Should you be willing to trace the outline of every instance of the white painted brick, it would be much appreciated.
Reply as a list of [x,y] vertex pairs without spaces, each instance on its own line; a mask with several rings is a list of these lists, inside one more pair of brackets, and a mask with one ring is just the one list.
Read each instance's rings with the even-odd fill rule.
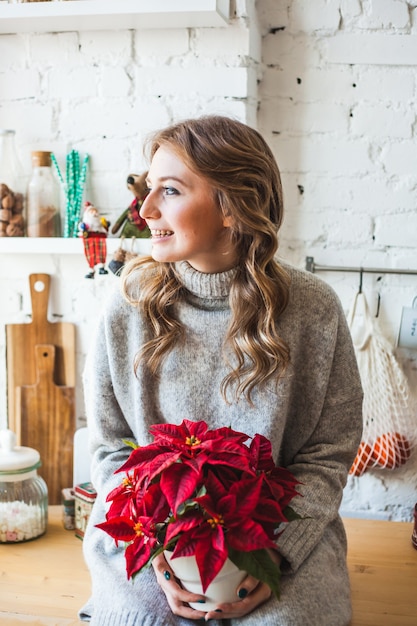
[[385,214],[391,211],[404,210],[409,211],[415,209],[416,205],[415,193],[407,180],[401,182],[393,183],[389,181],[385,173],[378,177],[375,173],[373,176],[367,176],[349,181],[348,178],[341,187],[348,189],[351,197],[351,207],[362,207],[367,214],[374,216],[381,214]]
[[[294,104],[290,103],[276,104],[274,108],[270,107],[263,121],[277,130],[286,135],[290,134],[328,132],[347,130],[349,118],[349,112],[346,106],[325,102],[327,103],[314,103],[306,104],[300,103]],[[268,124],[268,115],[270,119]]]
[[294,102],[324,102],[328,99],[332,102],[353,102],[357,94],[353,85],[355,81],[350,68],[342,68],[336,69],[332,68],[312,69],[303,69],[297,74],[293,68],[288,67],[281,69],[276,66],[265,68],[260,87],[261,101],[262,97],[289,98]]
[[393,143],[386,145],[383,154],[382,159],[388,175],[412,176],[415,181],[416,171],[417,148],[415,140],[411,140],[398,143]]
[[1,100],[13,100],[25,98],[34,98],[39,94],[40,86],[40,75],[36,70],[30,69],[23,70],[16,70],[12,72],[0,73],[0,96]]
[[410,17],[408,3],[401,0],[378,0],[378,2],[371,3],[370,8],[371,8],[370,13],[362,18],[361,25],[371,29],[405,29],[410,27]]
[[339,7],[337,2],[328,2],[325,0],[314,0],[314,10],[311,10],[312,5],[311,0],[293,0],[289,5],[290,9],[290,28],[292,32],[297,31],[310,32],[326,30],[333,31],[337,29],[340,21]]
[[279,3],[274,0],[257,0],[256,6],[261,27],[264,34],[272,30],[276,30],[280,29],[284,30],[288,27],[289,19],[288,3]]
[[[170,59],[173,57],[185,55],[189,52],[190,45],[189,40],[189,31],[186,29],[170,29],[162,30],[151,29],[147,30],[139,30],[134,32],[135,54],[136,60],[142,63],[144,58],[159,59]],[[216,33],[222,29],[214,29]]]
[[63,64],[58,67],[49,69],[47,76],[47,92],[49,98],[58,99],[79,99],[80,95],[84,98],[92,98],[97,95],[98,87],[97,87],[100,70],[96,67],[67,67]]
[[131,56],[133,31],[128,31],[122,30],[120,31],[90,31],[86,31],[78,33],[80,48],[80,55],[85,63],[103,63],[116,65],[124,62]]
[[[49,102],[44,102],[40,103],[29,100],[20,100],[13,102],[5,102],[1,108],[1,126],[16,129],[16,142],[18,146],[24,146],[33,142],[40,141],[51,138],[52,132],[52,123],[54,112],[54,106]],[[20,151],[23,159],[23,150]]]
[[297,211],[287,212],[285,216],[283,231],[288,239],[300,239],[308,244],[317,245],[320,241],[323,246],[332,245],[334,246],[338,244],[360,246],[358,245],[372,241],[372,221],[369,216],[361,214],[353,214],[349,211],[341,211],[335,212],[329,211],[326,213],[319,211],[312,210],[308,211]]
[[322,52],[320,48],[320,39],[313,38],[309,37],[304,34],[296,36],[291,35],[285,31],[279,31],[274,34],[268,34],[263,40],[263,62],[267,65],[276,65],[282,68],[290,68],[297,75],[307,68],[315,68],[320,67]]
[[62,111],[60,125],[63,136],[72,137],[76,141],[94,137],[127,137],[137,132],[141,126],[141,119],[138,115],[138,107],[122,98],[114,98],[105,102],[101,99],[95,98],[87,101],[73,104]]
[[411,138],[413,127],[415,120],[415,112],[408,107],[399,107],[395,109],[382,103],[378,106],[359,105],[353,109],[352,115],[351,126],[353,133],[369,137],[373,137],[377,139],[381,137],[402,138]]
[[221,96],[246,97],[250,78],[250,70],[246,68],[227,68],[199,67],[187,68],[160,67],[151,73],[148,68],[137,68],[136,77],[137,84],[143,94],[153,94],[163,96],[179,93],[187,94],[191,96],[195,93],[200,95]]
[[14,35],[0,35],[0,71],[23,70],[26,64],[26,50],[25,41],[22,36]]
[[242,63],[242,57],[250,56],[251,52],[250,43],[250,33],[248,28],[243,28],[240,24],[236,23],[229,28],[225,29],[196,29],[194,37],[192,39],[192,49],[193,53],[206,59],[215,59],[216,64],[226,63],[229,65],[238,65]]
[[379,246],[398,246],[401,248],[409,247],[416,248],[417,234],[417,215],[415,211],[411,213],[405,213],[381,216],[375,219],[375,244]]
[[368,65],[389,65],[400,66],[415,65],[417,56],[417,35],[387,35],[376,33],[372,34],[339,34],[322,41],[322,47],[323,57],[327,63],[334,63]]
[[101,73],[99,89],[99,95],[104,98],[110,97],[125,97],[129,96],[132,87],[132,83],[127,73],[123,68],[117,67],[103,67]]
[[347,176],[371,170],[373,166],[368,153],[368,147],[365,142],[357,141],[350,141],[345,139],[309,138],[308,142],[300,138],[285,139],[278,137],[271,137],[270,143],[273,148],[281,167],[282,171],[303,172],[324,172],[331,176],[338,176],[342,172]]
[[34,34],[29,37],[28,43],[30,54],[31,64],[47,67],[55,66],[62,63],[78,63],[80,59],[78,44],[78,35],[74,32],[62,33]]
[[365,100],[377,102],[381,100],[395,103],[402,102],[406,102],[414,98],[415,82],[415,69],[412,67],[395,67],[371,66],[367,67],[361,66],[357,66],[355,70],[355,74],[352,82],[355,86],[354,91],[354,96],[357,101]]
[[362,5],[360,0],[342,0],[340,4],[340,10],[344,25],[348,25],[353,22],[356,18],[360,17],[362,13]]

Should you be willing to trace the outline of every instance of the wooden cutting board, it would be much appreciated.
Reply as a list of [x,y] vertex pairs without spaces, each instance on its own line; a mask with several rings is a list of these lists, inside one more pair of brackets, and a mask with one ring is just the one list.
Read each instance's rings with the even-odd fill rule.
[[41,344],[50,344],[55,346],[55,365],[53,375],[54,382],[58,385],[75,387],[75,326],[67,322],[49,322],[47,316],[51,277],[47,274],[36,273],[29,276],[32,311],[32,319],[30,323],[6,324],[6,341],[8,397],[8,427],[17,432],[15,404],[15,389],[23,385],[35,385],[37,378],[35,356],[35,346]]
[[75,391],[74,387],[56,385],[53,380],[56,350],[54,346],[49,344],[35,345],[35,355],[37,378],[35,385],[24,385],[16,388],[15,399],[17,430],[17,435],[22,445],[34,448],[40,453],[42,465],[38,471],[48,485],[49,504],[60,504],[62,500],[61,492],[64,487],[73,487],[73,441],[75,429]]

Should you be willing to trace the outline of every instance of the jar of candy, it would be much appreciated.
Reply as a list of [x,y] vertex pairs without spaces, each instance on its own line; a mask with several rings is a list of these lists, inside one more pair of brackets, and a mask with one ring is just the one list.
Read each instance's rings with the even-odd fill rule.
[[30,237],[59,237],[61,234],[61,226],[59,202],[60,197],[60,193],[58,181],[53,172],[52,165],[51,152],[45,151],[35,151],[31,153],[32,159],[32,175],[29,182],[27,192],[27,235]]
[[42,477],[38,475],[37,470],[41,464],[39,452],[31,448],[16,445],[16,436],[14,432],[8,429],[0,430],[0,543],[10,543],[27,541],[40,536],[46,532],[48,515],[48,495],[47,486]]

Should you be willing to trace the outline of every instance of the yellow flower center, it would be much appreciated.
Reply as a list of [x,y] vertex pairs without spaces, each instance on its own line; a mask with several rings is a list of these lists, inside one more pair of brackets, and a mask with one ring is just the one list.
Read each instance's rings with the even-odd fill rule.
[[199,445],[202,442],[198,438],[193,435],[191,437],[187,437],[185,443],[186,441],[186,445],[193,446]]
[[139,536],[143,536],[144,534],[143,530],[143,526],[141,522],[137,522],[134,527],[134,532]]
[[127,475],[127,477],[123,478],[122,483],[124,487],[128,487],[132,484],[130,479]]
[[217,516],[207,519],[208,524],[210,525],[212,529],[214,529],[219,525],[223,526],[224,524],[224,519],[222,515],[218,515],[220,516]]

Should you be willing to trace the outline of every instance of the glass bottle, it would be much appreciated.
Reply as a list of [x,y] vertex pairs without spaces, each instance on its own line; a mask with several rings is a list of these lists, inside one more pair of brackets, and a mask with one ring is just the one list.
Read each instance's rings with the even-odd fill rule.
[[28,185],[27,194],[27,235],[30,237],[57,237],[61,236],[61,230],[59,200],[60,195],[58,182],[54,174],[52,167],[51,152],[45,151],[34,151],[32,154],[32,175]]
[[18,155],[15,143],[15,131],[8,129],[0,129],[0,236],[24,236],[24,217],[23,213],[24,207],[24,177],[23,170]]
[[16,445],[16,436],[14,432],[8,429],[0,430],[0,543],[11,543],[28,541],[44,534],[47,528],[48,510],[48,493],[47,486],[43,478],[37,474],[37,469],[41,464],[39,452],[31,448]]

